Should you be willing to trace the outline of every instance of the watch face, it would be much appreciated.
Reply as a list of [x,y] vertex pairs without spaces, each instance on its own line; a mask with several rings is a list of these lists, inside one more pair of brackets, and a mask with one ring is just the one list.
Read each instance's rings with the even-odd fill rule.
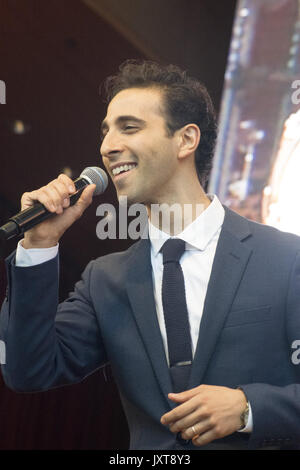
[[247,401],[247,405],[246,408],[242,414],[242,420],[244,424],[244,426],[246,426],[248,421],[249,413],[249,405]]

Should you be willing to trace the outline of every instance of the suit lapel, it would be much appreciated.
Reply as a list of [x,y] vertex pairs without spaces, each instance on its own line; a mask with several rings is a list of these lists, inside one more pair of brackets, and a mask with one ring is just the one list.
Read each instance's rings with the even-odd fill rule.
[[201,384],[203,378],[210,359],[215,349],[217,341],[233,301],[247,264],[252,251],[249,247],[242,243],[242,240],[250,235],[249,226],[247,220],[240,217],[225,207],[225,217],[218,243],[211,273],[204,305],[203,313],[200,325],[200,330],[191,373],[189,388],[192,388]]
[[171,391],[171,381],[158,321],[154,296],[150,248],[150,243],[149,239],[142,239],[134,246],[134,250],[128,264],[128,274],[126,282],[126,286],[128,295],[136,322],[147,352],[153,367],[154,372],[166,399],[169,405],[171,405],[167,398],[167,394]]

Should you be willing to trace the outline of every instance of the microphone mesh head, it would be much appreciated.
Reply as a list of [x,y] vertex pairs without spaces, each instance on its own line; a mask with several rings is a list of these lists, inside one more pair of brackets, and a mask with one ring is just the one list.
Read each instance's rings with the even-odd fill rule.
[[80,176],[80,177],[85,178],[92,184],[96,184],[96,188],[94,192],[94,195],[98,195],[103,193],[107,187],[108,183],[108,179],[107,175],[104,170],[98,167],[88,167],[83,170],[83,171]]

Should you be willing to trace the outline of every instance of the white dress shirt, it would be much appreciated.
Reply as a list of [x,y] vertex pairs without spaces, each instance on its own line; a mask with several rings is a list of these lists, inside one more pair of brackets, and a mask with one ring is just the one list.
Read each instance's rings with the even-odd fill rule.
[[[186,242],[186,250],[179,261],[182,268],[185,281],[186,300],[190,326],[192,345],[192,354],[195,354],[199,332],[200,323],[209,280],[211,272],[216,249],[225,213],[224,209],[216,195],[209,206],[190,224],[179,234],[174,238],[180,238]],[[169,362],[168,353],[167,340],[162,301],[162,294],[163,258],[160,250],[167,239],[169,239],[171,235],[161,231],[149,222],[149,236],[151,243],[151,256],[154,290],[154,294],[158,318],[164,344],[167,360]]]
[[[195,353],[206,294],[218,241],[225,215],[224,208],[216,196],[209,196],[211,200],[210,205],[190,224],[179,234],[174,238],[180,238],[186,242],[186,251],[179,260],[184,274],[187,306],[191,331],[192,349],[193,357]],[[161,248],[170,235],[158,229],[149,221],[149,237],[151,244],[151,258],[155,301],[158,319],[167,361],[169,361],[168,354],[167,338],[162,303],[162,282],[163,268]],[[16,255],[16,265],[23,267],[39,264],[47,261],[55,257],[58,251],[58,246],[44,249],[24,249],[20,240],[18,244]],[[247,425],[241,432],[251,432],[253,427],[251,408],[250,407]]]

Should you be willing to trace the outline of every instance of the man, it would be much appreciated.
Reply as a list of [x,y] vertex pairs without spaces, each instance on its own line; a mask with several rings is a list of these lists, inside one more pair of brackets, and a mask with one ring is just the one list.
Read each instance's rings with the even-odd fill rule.
[[[129,424],[131,449],[205,449],[298,448],[300,441],[300,393],[298,365],[292,359],[294,341],[300,338],[300,288],[299,238],[246,220],[221,205],[217,198],[205,194],[204,187],[211,164],[216,133],[215,117],[209,96],[204,86],[174,66],[163,67],[151,62],[137,63],[129,61],[122,65],[118,75],[107,80],[106,85],[109,103],[106,116],[102,124],[103,141],[100,149],[105,167],[112,179],[119,197],[126,196],[130,204],[138,202],[146,206],[149,219],[149,239],[142,239],[125,252],[105,256],[89,263],[70,298],[57,307],[58,273],[58,242],[65,231],[80,216],[91,201],[94,185],[87,187],[76,205],[69,208],[69,197],[74,190],[73,182],[64,174],[44,187],[22,196],[23,210],[38,200],[56,215],[26,233],[17,250],[7,261],[9,292],[1,313],[1,337],[6,342],[7,358],[2,370],[7,385],[18,391],[42,390],[79,381],[105,363],[110,362]],[[190,343],[191,359],[172,364],[173,339],[169,327],[172,318],[166,316],[172,303],[171,315],[177,313],[176,302],[182,302],[179,313],[187,310],[188,334],[183,340]],[[183,230],[178,234],[175,214],[167,234],[155,217],[157,205],[164,212],[174,203],[192,208],[192,217],[188,224],[183,217]],[[185,250],[175,267],[177,283],[170,296],[164,248],[170,237],[184,241]],[[182,327],[177,330],[178,345],[182,340]]]

